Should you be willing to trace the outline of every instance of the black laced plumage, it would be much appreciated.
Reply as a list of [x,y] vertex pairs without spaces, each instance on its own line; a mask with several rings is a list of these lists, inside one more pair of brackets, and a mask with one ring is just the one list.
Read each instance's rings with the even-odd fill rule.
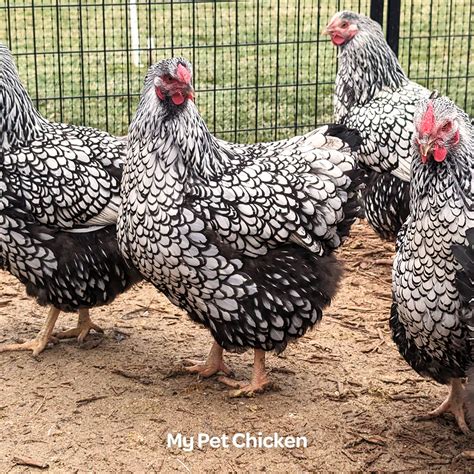
[[190,64],[179,58],[162,62],[152,67],[147,76],[139,107],[129,130],[129,146],[122,184],[122,207],[119,214],[118,235],[121,249],[150,281],[174,303],[187,311],[192,318],[208,327],[219,346],[231,350],[250,348],[281,351],[290,339],[298,338],[321,319],[322,311],[335,293],[341,270],[333,253],[347,235],[358,210],[355,193],[358,183],[353,156],[360,143],[358,134],[341,125],[326,126],[307,135],[277,142],[248,145],[231,144],[212,137],[192,100],[176,106],[167,96],[160,99],[155,92],[161,74],[172,74],[180,63],[190,70]]
[[[464,377],[472,361],[471,329],[467,323],[472,321],[474,314],[472,299],[473,266],[472,261],[472,235],[474,224],[473,188],[474,178],[474,133],[467,116],[448,99],[442,97],[432,101],[436,125],[448,118],[454,122],[459,135],[449,146],[446,158],[438,162],[430,156],[424,164],[417,145],[413,147],[413,155],[410,206],[410,213],[405,225],[399,235],[397,253],[394,263],[393,276],[393,303],[390,321],[394,339],[401,353],[416,371],[445,384],[456,378]],[[420,115],[427,111],[427,100],[420,102]]]

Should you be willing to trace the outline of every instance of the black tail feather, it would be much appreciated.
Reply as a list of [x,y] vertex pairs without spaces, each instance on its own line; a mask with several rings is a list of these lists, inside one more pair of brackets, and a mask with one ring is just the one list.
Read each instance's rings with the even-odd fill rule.
[[336,137],[347,143],[351,150],[355,152],[358,151],[363,141],[358,130],[348,127],[342,124],[328,124],[327,126],[328,128],[325,134],[331,136]]

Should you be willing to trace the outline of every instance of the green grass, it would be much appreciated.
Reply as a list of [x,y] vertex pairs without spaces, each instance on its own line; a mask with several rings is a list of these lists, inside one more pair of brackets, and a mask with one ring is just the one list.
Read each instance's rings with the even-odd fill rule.
[[[0,41],[8,43],[16,55],[21,77],[43,113],[50,119],[105,128],[116,134],[126,133],[130,115],[135,109],[150,55],[153,62],[172,55],[183,55],[194,61],[198,105],[210,128],[224,138],[247,142],[285,137],[311,129],[317,124],[332,120],[332,94],[336,63],[335,49],[320,32],[337,8],[337,3],[329,0],[269,0],[229,2],[206,2],[192,3],[176,2],[172,5],[138,0],[140,43],[143,65],[137,68],[131,64],[127,22],[127,8],[122,1],[83,0],[81,11],[77,6],[78,0],[60,0],[59,18],[54,0],[36,0],[34,11],[29,0],[10,0],[11,10],[6,9],[6,0],[0,0]],[[470,114],[474,113],[474,66],[469,66],[468,48],[472,16],[469,0],[432,0],[432,10],[425,0],[403,0],[402,9],[400,54],[403,65],[413,79],[449,95]],[[368,13],[369,1],[339,1],[339,7]],[[151,36],[154,47],[150,54],[146,49]]]

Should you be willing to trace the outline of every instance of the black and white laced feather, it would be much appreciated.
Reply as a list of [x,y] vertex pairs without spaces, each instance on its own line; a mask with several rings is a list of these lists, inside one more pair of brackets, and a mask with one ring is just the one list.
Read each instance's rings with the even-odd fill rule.
[[299,337],[321,319],[322,310],[335,294],[341,270],[333,253],[345,239],[358,211],[356,196],[357,178],[354,153],[360,143],[358,134],[341,125],[328,125],[307,135],[277,142],[248,145],[229,144],[212,136],[191,100],[177,107],[168,100],[163,102],[155,95],[154,78],[165,68],[170,70],[181,64],[190,70],[190,64],[180,57],[157,64],[148,71],[139,107],[130,127],[128,152],[122,183],[122,205],[118,222],[118,237],[121,250],[153,284],[175,304],[187,311],[192,319],[208,327],[217,342],[228,351],[249,348],[282,351],[290,339]]
[[61,310],[68,311],[91,307],[109,302],[139,278],[138,273],[127,265],[118,251],[115,226],[120,202],[119,189],[126,144],[124,140],[91,128],[51,123],[39,114],[20,81],[11,53],[4,45],[0,44],[0,268],[8,271],[26,285],[27,292],[42,304],[51,304]]

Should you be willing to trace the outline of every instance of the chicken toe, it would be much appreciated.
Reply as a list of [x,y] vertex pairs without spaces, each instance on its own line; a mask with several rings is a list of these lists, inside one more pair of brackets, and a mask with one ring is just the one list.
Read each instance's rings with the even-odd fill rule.
[[46,320],[36,338],[20,343],[10,344],[0,347],[0,352],[14,351],[31,350],[33,355],[36,356],[42,352],[50,342],[56,342],[56,338],[51,335],[57,319],[61,311],[55,307],[51,307]]
[[54,335],[59,339],[73,338],[76,337],[79,343],[83,343],[85,339],[91,330],[93,330],[99,333],[104,333],[103,329],[97,325],[93,323],[90,317],[88,309],[80,309],[79,314],[77,327],[64,331],[60,332]]
[[450,413],[454,416],[460,430],[465,434],[469,435],[471,432],[466,422],[464,410],[464,388],[460,379],[453,379],[451,382],[449,395],[443,403],[436,409],[427,414],[416,417],[417,420],[428,420],[439,416],[445,413]]
[[270,385],[269,377],[265,369],[265,352],[259,349],[255,349],[254,354],[254,364],[252,376],[250,383],[237,381],[223,376],[219,377],[219,381],[235,389],[235,390],[230,391],[229,396],[233,398],[236,397],[253,397],[255,394],[264,392]]
[[233,373],[231,369],[223,362],[223,349],[214,341],[206,361],[187,360],[183,362],[193,365],[185,366],[185,370],[192,373],[196,373],[200,376],[206,378],[211,376],[219,372],[223,372],[227,375],[232,375]]

